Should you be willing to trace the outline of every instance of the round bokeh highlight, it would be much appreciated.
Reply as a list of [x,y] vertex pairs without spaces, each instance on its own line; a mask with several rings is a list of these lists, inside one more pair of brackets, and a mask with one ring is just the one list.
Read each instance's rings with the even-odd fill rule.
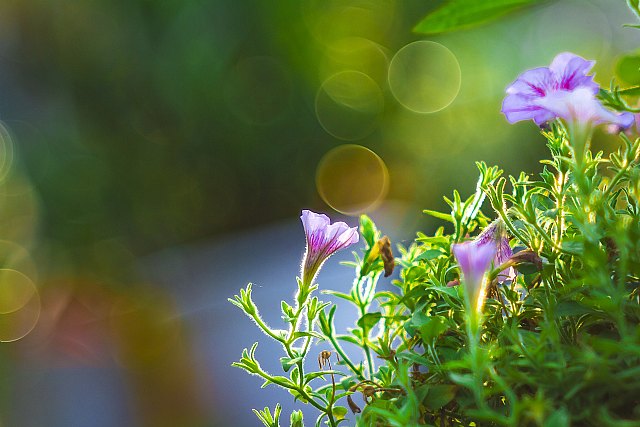
[[380,88],[371,77],[361,71],[347,70],[335,74],[324,81],[317,93],[315,101],[315,110],[318,121],[326,132],[338,139],[352,141],[361,139],[372,133],[378,125],[381,116],[384,110],[384,97]]
[[318,165],[316,173],[316,185],[318,193],[325,203],[338,212],[348,215],[355,216],[375,209],[385,198],[389,188],[389,177],[388,170],[383,160],[371,150],[362,146],[354,144],[346,144],[334,148],[325,154]]
[[391,60],[388,76],[389,87],[396,100],[403,106],[409,110],[418,113],[432,113],[442,110],[451,104],[458,95],[461,84],[461,71],[459,63],[455,55],[447,48],[439,43],[428,41],[416,41],[405,46],[398,51]]

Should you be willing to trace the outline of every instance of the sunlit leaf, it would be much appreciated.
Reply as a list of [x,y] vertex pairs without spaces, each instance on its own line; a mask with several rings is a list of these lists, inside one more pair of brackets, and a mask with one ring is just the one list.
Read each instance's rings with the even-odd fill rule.
[[485,0],[481,1],[473,0],[451,0],[430,13],[414,28],[414,32],[431,35],[453,31],[478,25],[530,5],[539,4],[547,0]]

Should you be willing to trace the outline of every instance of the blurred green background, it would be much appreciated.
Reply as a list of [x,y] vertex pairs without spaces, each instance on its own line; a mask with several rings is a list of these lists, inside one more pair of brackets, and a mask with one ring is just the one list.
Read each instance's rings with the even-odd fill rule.
[[[197,0],[3,0],[0,4],[0,119],[3,123],[0,152],[0,240],[3,267],[21,272],[34,283],[42,301],[39,324],[69,311],[69,294],[96,317],[95,306],[127,307],[130,302],[148,301],[136,322],[146,325],[137,336],[118,324],[109,326],[139,363],[136,343],[154,331],[161,335],[166,331],[153,322],[172,312],[171,296],[157,296],[152,286],[139,289],[138,259],[166,248],[203,241],[297,217],[303,207],[329,213],[392,212],[400,229],[433,227],[421,214],[422,208],[446,209],[441,197],[458,188],[466,195],[476,184],[475,160],[500,165],[507,173],[536,172],[547,151],[533,123],[508,124],[499,111],[505,87],[527,68],[547,65],[558,52],[571,51],[596,61],[596,81],[608,87],[619,57],[639,48],[638,32],[621,26],[634,20],[622,0],[549,0],[482,26],[429,38],[412,32],[412,28],[443,1],[353,0],[211,1]],[[606,149],[612,139],[600,132],[595,144]],[[175,366],[183,366],[190,355],[176,352]],[[16,327],[7,319],[8,338]],[[57,297],[64,301],[55,312]]]
[[[598,81],[608,85],[616,56],[628,46],[613,43],[614,36],[627,36],[620,27],[625,11],[617,2],[563,1],[543,5],[480,28],[431,38],[447,47],[456,57],[460,69],[445,64],[444,74],[460,72],[462,86],[450,106],[432,114],[417,114],[399,105],[389,88],[387,70],[393,55],[406,44],[422,37],[411,33],[412,27],[441,1],[288,1],[276,2],[97,0],[85,1],[4,1],[0,7],[2,30],[2,67],[6,82],[0,116],[14,136],[16,174],[33,193],[29,213],[36,216],[37,238],[67,258],[73,267],[110,275],[123,268],[116,254],[113,265],[104,266],[106,245],[140,255],[171,245],[291,217],[303,207],[325,208],[315,188],[315,170],[324,153],[347,139],[374,150],[389,167],[390,186],[386,199],[408,204],[413,211],[436,204],[455,187],[471,188],[476,160],[502,164],[509,172],[537,169],[536,160],[545,154],[543,145],[535,142],[535,128],[527,125],[509,126],[498,111],[505,86],[527,67],[545,65],[559,51],[570,50],[596,60]],[[323,82],[346,69],[360,72],[354,81],[339,81],[337,90],[354,92],[332,94],[326,102],[316,96]],[[424,97],[433,97],[454,81],[424,82]],[[403,83],[411,90],[418,90],[411,78]],[[562,13],[582,16],[567,21]]]

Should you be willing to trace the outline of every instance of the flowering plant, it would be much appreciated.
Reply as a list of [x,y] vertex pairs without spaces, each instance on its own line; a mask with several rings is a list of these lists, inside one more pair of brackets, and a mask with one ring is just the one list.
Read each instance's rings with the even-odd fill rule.
[[[323,291],[357,307],[359,319],[346,335],[333,324],[337,306],[318,299],[315,278],[324,261],[334,252],[359,242],[357,231],[343,223],[331,224],[326,216],[302,211],[307,247],[294,305],[282,302],[281,309],[287,329],[274,329],[264,323],[251,296],[251,284],[232,299],[267,336],[283,345],[282,374],[267,373],[258,363],[255,343],[234,365],[290,391],[294,398],[319,410],[315,425],[410,426],[530,426],[631,426],[640,423],[640,139],[633,132],[634,110],[625,103],[619,88],[601,89],[588,74],[594,63],[569,53],[561,53],[550,66],[525,72],[508,88],[502,111],[510,122],[532,119],[541,129],[551,154],[539,176],[520,175],[506,179],[499,167],[478,163],[479,177],[475,193],[465,199],[457,192],[448,200],[451,212],[424,211],[452,225],[452,234],[441,227],[431,236],[420,232],[408,247],[397,246],[398,257],[394,259],[392,245],[367,215],[360,218],[359,231],[363,245],[361,254],[354,253],[355,280],[349,292]],[[590,139],[594,126],[603,123],[614,124],[619,131],[620,148],[609,154],[591,152]],[[280,426],[281,407],[277,406],[273,414],[268,408],[255,412],[267,427]],[[399,278],[392,281],[395,291],[375,291],[380,277],[389,275],[394,266],[399,266]],[[302,412],[294,411],[289,425],[303,426]],[[322,342],[328,350],[312,353],[311,341]],[[345,351],[345,345],[361,349],[359,357]]]

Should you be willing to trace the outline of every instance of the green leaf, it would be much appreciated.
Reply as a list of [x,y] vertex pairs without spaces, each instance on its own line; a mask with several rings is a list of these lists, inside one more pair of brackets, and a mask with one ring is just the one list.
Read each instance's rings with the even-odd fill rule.
[[280,427],[279,419],[281,412],[281,405],[278,403],[275,408],[273,417],[268,407],[265,407],[264,410],[260,411],[253,409],[253,411],[263,424],[267,427]]
[[402,352],[404,353],[399,353],[396,355],[398,359],[411,361],[409,362],[414,363],[416,363],[420,365],[425,365],[425,366],[429,364],[429,360],[425,357],[424,357],[412,352]]
[[281,387],[290,388],[296,387],[294,386],[296,385],[292,383],[289,378],[287,378],[283,376],[269,376],[271,377],[265,379],[265,381],[262,385],[261,388],[265,388],[266,387],[270,384],[275,384]]
[[381,312],[374,312],[370,313],[367,313],[358,320],[357,324],[359,327],[368,331],[374,326],[375,326],[382,316]]
[[348,301],[353,302],[353,298],[349,295],[341,292],[329,290],[322,290],[321,292],[324,294],[331,295]]
[[377,229],[375,225],[371,219],[366,215],[361,215],[360,220],[360,232],[368,246],[371,247],[374,245],[377,239]]
[[455,393],[456,387],[451,385],[431,385],[426,396],[423,400],[423,404],[430,410],[438,410],[450,402],[455,397]]
[[290,420],[290,427],[304,427],[303,416],[303,414],[301,410],[297,410],[299,411],[294,411],[291,413]]
[[313,337],[319,339],[324,339],[324,336],[314,331],[298,331],[293,334],[293,336],[294,340],[299,338],[306,337]]
[[451,380],[455,383],[461,385],[470,389],[473,389],[476,383],[473,374],[460,374],[451,372],[449,375]]
[[432,316],[418,328],[422,337],[423,342],[430,342],[437,338],[448,329],[447,319],[442,316]]
[[454,221],[451,215],[452,214],[448,214],[435,211],[426,209],[428,210],[423,210],[423,213],[427,214],[433,217],[453,223]]
[[556,315],[561,316],[578,316],[589,313],[593,311],[588,308],[575,301],[564,301],[559,303],[556,309]]
[[569,238],[565,238],[562,242],[561,246],[564,251],[574,254],[582,254],[584,250],[584,242],[581,240]]
[[429,249],[424,252],[415,258],[416,261],[423,260],[431,260],[436,258],[443,254],[443,252],[439,250],[435,249]]
[[331,375],[331,374],[341,376],[345,376],[345,374],[339,371],[331,370],[327,370],[325,371],[321,371],[305,374],[305,384],[316,378]]
[[336,420],[339,420],[344,419],[347,413],[347,408],[345,407],[337,406],[332,408],[332,413]]
[[288,372],[290,368],[303,359],[301,358],[303,357],[290,358],[286,356],[280,358],[281,365],[284,371],[284,372]]
[[339,340],[351,343],[356,345],[360,345],[359,344],[358,340],[354,337],[350,335],[340,335],[336,337]]
[[413,30],[415,32],[428,35],[438,34],[457,30],[470,27],[481,24],[522,8],[528,6],[544,2],[546,0],[485,0],[481,1],[475,0],[450,0],[442,6],[428,14]]

